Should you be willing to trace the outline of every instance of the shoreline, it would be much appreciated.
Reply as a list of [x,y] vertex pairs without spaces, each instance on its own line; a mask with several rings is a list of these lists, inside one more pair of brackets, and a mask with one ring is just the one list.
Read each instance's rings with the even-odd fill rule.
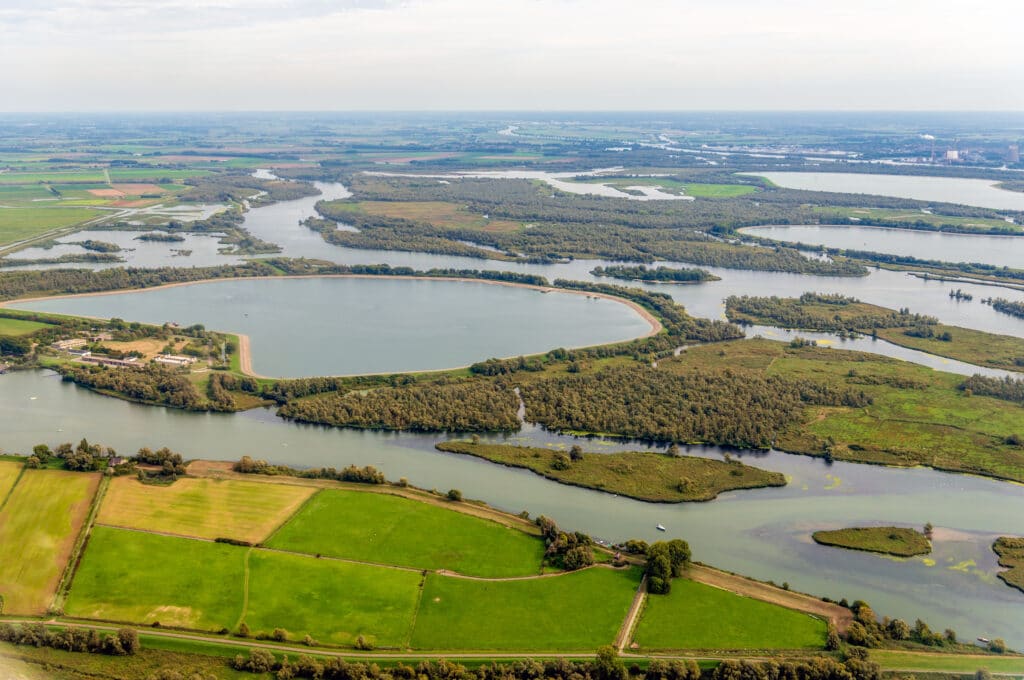
[[[650,327],[648,332],[621,342],[652,337],[663,330],[663,324],[651,312],[636,302],[610,294],[506,281],[460,277],[439,277],[395,275],[347,274],[306,274],[300,275],[229,277],[170,283],[150,287],[22,298],[0,302],[0,308],[5,308],[13,304],[29,303],[37,301],[116,295],[230,281],[253,281],[295,279],[357,279],[435,281],[497,285],[537,291],[543,293],[563,293],[609,300],[626,306],[640,316]],[[256,374],[252,368],[251,340],[247,334],[224,330],[219,332],[236,336],[239,340],[240,371],[247,376],[264,379],[289,379]],[[397,375],[431,373],[467,369],[471,364],[461,366],[411,371],[348,374],[317,377],[351,377],[365,375]],[[602,345],[582,345],[566,349],[583,349]],[[499,358],[506,359],[516,358],[512,356]],[[98,318],[73,315],[83,318]]]

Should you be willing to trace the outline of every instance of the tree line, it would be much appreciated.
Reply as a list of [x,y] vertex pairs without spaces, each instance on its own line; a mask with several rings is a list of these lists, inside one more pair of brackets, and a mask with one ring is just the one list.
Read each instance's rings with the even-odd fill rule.
[[589,272],[596,277],[607,277],[625,280],[662,282],[689,283],[718,280],[719,277],[714,276],[705,270],[694,268],[676,268],[661,266],[654,268],[649,268],[643,265],[636,266],[615,265],[606,267],[598,266]]
[[[805,293],[798,298],[791,298],[747,296],[729,296],[726,300],[726,314],[730,319],[741,323],[745,322],[766,323],[783,327],[827,332],[848,331],[863,331],[872,329],[909,327],[918,328],[937,324],[939,320],[930,316],[910,313],[909,309],[892,310],[872,305],[865,305],[855,298],[814,293]],[[813,307],[824,306],[824,310]]]
[[26,622],[16,626],[9,623],[0,624],[0,641],[20,646],[43,647],[72,652],[81,652],[117,656],[131,656],[136,654],[142,649],[136,629],[122,628],[113,633],[102,635],[95,629],[72,627],[52,630],[42,623],[30,623]]
[[372,466],[368,465],[361,468],[351,465],[341,470],[331,467],[297,469],[288,466],[271,464],[264,460],[244,456],[231,467],[236,472],[247,474],[259,474],[271,476],[287,476],[369,484],[382,484],[387,483],[384,474]]
[[975,394],[992,397],[1008,401],[1024,404],[1024,379],[1007,376],[1001,378],[975,374],[968,378],[958,387],[967,394]]

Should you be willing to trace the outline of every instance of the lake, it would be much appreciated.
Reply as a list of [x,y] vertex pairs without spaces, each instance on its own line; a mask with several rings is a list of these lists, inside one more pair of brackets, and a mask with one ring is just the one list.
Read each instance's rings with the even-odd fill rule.
[[773,240],[846,249],[863,250],[889,254],[910,255],[917,258],[953,262],[979,263],[1016,268],[1024,267],[1024,236],[1003,236],[962,234],[865,226],[827,225],[775,225],[743,228],[742,233]]
[[1024,192],[1014,192],[998,188],[996,180],[946,177],[854,173],[808,172],[764,172],[760,173],[744,173],[763,177],[780,187],[804,190],[856,194],[865,194],[903,198],[932,202],[950,203],[1001,210],[1024,211]]
[[[444,436],[347,430],[289,423],[263,409],[237,414],[199,414],[138,405],[105,397],[65,382],[47,370],[0,375],[0,407],[6,451],[29,451],[34,444],[90,439],[126,452],[166,445],[190,458],[235,460],[246,454],[278,463],[315,466],[375,465],[391,479],[406,477],[416,486],[441,489],[460,488],[468,498],[480,498],[504,510],[551,516],[564,528],[584,531],[605,540],[685,538],[700,561],[758,578],[790,583],[793,589],[833,598],[864,599],[880,614],[912,621],[920,617],[939,630],[952,626],[963,639],[1004,637],[1012,647],[1024,647],[1024,595],[999,582],[991,542],[997,534],[1024,535],[1024,496],[1019,485],[925,469],[899,469],[837,462],[776,452],[739,454],[745,462],[786,474],[790,481],[786,487],[726,493],[713,502],[671,505],[647,503],[555,483],[527,471],[503,467],[475,458],[438,452],[433,447]],[[921,527],[929,521],[937,528],[933,555],[903,560],[815,545],[809,537],[813,529],[877,523]],[[563,447],[579,443],[592,452],[643,449],[644,445],[556,436],[532,426],[512,437],[487,437],[483,440]],[[723,451],[713,447],[690,447],[683,452],[721,459]]]
[[157,324],[173,321],[185,326],[198,323],[210,328],[249,335],[256,374],[287,377],[403,372],[453,368],[489,358],[539,353],[558,347],[576,347],[622,341],[647,334],[652,326],[630,307],[617,301],[564,292],[545,293],[532,289],[479,282],[385,278],[294,278],[284,279],[230,280],[113,294],[57,298],[12,304],[14,308],[105,318],[114,317]]

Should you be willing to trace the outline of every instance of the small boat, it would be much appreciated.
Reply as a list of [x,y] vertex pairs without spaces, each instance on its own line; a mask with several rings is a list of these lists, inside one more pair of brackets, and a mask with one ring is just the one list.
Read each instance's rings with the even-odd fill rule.
[[987,638],[981,637],[977,637],[977,641],[983,644],[989,644],[990,640]]
[[665,532],[667,530],[666,529],[662,524],[658,524],[655,528],[659,531]]

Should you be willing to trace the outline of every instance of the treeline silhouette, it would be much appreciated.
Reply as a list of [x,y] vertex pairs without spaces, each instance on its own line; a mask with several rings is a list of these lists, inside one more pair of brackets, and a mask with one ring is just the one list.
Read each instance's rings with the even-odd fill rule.
[[693,268],[674,268],[662,266],[655,268],[649,268],[643,265],[635,266],[614,265],[606,267],[596,266],[590,273],[595,276],[615,278],[625,280],[690,283],[715,280],[719,279],[705,270]]
[[[742,323],[752,317],[755,323],[766,323],[786,328],[822,331],[863,331],[878,328],[916,327],[938,324],[937,318],[911,313],[906,308],[896,311],[874,306],[864,306],[859,300],[849,297],[816,293],[804,293],[798,298],[744,296],[731,296],[726,299],[726,314],[731,320]],[[832,312],[807,308],[811,305],[823,305],[836,311]]]
[[1000,399],[1024,404],[1024,379],[1007,376],[1000,378],[975,374],[968,378],[959,386],[961,390],[974,394],[994,397]]

